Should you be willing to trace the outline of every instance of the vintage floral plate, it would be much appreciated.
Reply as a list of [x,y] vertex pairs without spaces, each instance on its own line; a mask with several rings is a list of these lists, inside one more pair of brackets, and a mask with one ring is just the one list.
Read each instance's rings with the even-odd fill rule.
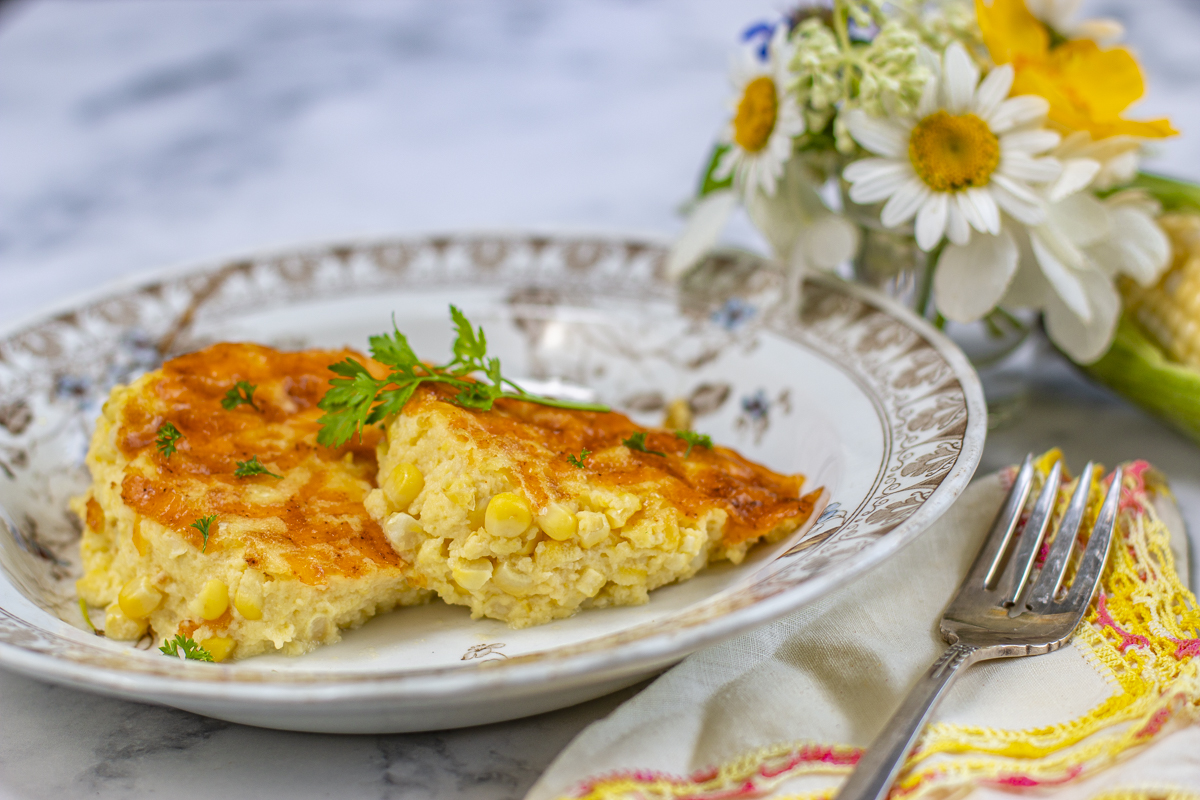
[[[757,256],[732,253],[714,257],[679,289],[662,278],[663,246],[608,236],[451,235],[312,247],[171,272],[103,291],[0,335],[0,581],[0,665],[40,679],[255,725],[308,731],[379,732],[448,728],[514,718],[572,704],[632,683],[699,648],[791,611],[865,571],[920,533],[958,497],[979,463],[985,435],[984,402],[976,376],[954,344],[880,295],[827,278],[811,279],[798,299]],[[110,389],[172,356],[220,340],[249,340],[290,348],[365,344],[368,335],[389,329],[393,315],[421,355],[439,359],[448,354],[450,302],[484,327],[507,372],[547,392],[595,397],[655,425],[669,402],[684,397],[695,414],[695,428],[780,471],[801,472],[828,490],[828,504],[816,520],[786,542],[757,548],[743,564],[717,566],[680,585],[661,588],[645,606],[585,611],[567,620],[518,631],[440,603],[380,616],[337,643],[300,658],[269,656],[221,665],[173,660],[154,649],[106,639],[87,630],[74,593],[79,525],[66,502],[89,483],[83,461],[91,425]]]

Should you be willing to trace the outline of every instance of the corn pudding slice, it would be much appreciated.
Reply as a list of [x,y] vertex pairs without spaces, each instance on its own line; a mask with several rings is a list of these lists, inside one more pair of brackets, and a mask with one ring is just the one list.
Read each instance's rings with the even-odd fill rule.
[[[689,446],[671,431],[646,430],[619,413],[569,410],[502,398],[488,411],[466,409],[449,402],[456,389],[426,383],[388,425],[379,449],[380,488],[367,495],[367,508],[403,559],[412,564],[411,582],[434,590],[446,602],[469,606],[473,617],[491,617],[521,628],[572,615],[581,608],[645,603],[652,589],[690,577],[711,560],[741,561],[754,542],[778,540],[809,520],[822,491],[803,493],[804,476],[777,474],[724,447]],[[623,443],[638,434],[645,434],[642,451]],[[573,463],[585,449],[591,454]]]
[[[114,389],[97,424],[87,458],[94,484],[72,506],[84,521],[82,552],[85,574],[76,587],[87,605],[105,609],[105,635],[117,639],[138,639],[149,631],[157,641],[180,633],[192,637],[220,660],[278,651],[292,656],[340,639],[340,632],[392,607],[424,602],[430,595],[406,581],[407,565],[362,504],[375,485],[377,428],[335,450],[317,444],[319,401],[329,387],[328,365],[350,356],[370,366],[371,361],[350,351],[285,353],[254,344],[220,344],[173,360],[129,386]],[[242,466],[259,463],[259,474]]]

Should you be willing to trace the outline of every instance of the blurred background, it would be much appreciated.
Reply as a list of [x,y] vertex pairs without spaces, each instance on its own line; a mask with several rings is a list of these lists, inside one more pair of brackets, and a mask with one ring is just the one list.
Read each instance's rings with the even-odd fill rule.
[[[134,272],[290,243],[436,230],[515,228],[621,230],[670,237],[682,227],[678,209],[694,189],[708,148],[727,116],[729,56],[746,25],[789,8],[778,0],[440,0],[436,2],[157,0],[9,0],[0,4],[0,287],[0,325],[10,325],[73,295]],[[1200,180],[1200,3],[1193,0],[1102,0],[1083,4],[1088,14],[1120,18],[1148,73],[1148,92],[1133,117],[1170,116],[1184,136],[1164,143],[1147,167]],[[730,237],[750,241],[749,225],[734,225]]]

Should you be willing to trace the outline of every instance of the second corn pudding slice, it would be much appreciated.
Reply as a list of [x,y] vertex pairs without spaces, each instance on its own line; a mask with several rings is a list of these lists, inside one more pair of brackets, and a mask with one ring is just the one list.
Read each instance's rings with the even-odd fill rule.
[[691,447],[672,432],[642,428],[620,413],[567,410],[515,400],[499,399],[489,412],[463,408],[450,402],[453,389],[423,385],[400,414],[387,424],[386,437],[379,445],[379,488],[368,495],[365,506],[401,557],[411,565],[410,582],[437,592],[444,601],[470,607],[473,618],[490,617],[520,628],[570,616],[581,608],[645,603],[652,589],[690,577],[711,560],[741,561],[755,541],[781,539],[809,520],[821,491],[803,494],[804,476],[778,474],[723,447]]

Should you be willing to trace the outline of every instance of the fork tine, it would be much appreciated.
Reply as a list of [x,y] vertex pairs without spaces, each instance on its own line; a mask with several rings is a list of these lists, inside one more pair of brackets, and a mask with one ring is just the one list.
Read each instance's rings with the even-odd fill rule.
[[995,585],[996,578],[1030,492],[1034,475],[1032,454],[1028,454],[1025,459],[981,549],[964,581],[963,586],[982,587],[989,588]]
[[1095,466],[1094,462],[1089,461],[1079,476],[1078,483],[1060,525],[1046,560],[1029,596],[1027,605],[1030,610],[1039,611],[1044,609],[1055,597],[1061,585],[1071,551],[1083,519],[1090,493],[1092,476]]
[[1123,471],[1119,466],[1113,475],[1111,484],[1080,562],[1079,568],[1064,604],[1071,608],[1079,608],[1090,601],[1098,585],[1109,551],[1119,508]]
[[1026,585],[1034,563],[1038,555],[1054,509],[1060,485],[1062,461],[1054,464],[1034,505],[1029,518],[1020,536],[1017,550],[1005,570],[1000,585],[1004,594],[1004,604],[1011,606],[1015,604]]

